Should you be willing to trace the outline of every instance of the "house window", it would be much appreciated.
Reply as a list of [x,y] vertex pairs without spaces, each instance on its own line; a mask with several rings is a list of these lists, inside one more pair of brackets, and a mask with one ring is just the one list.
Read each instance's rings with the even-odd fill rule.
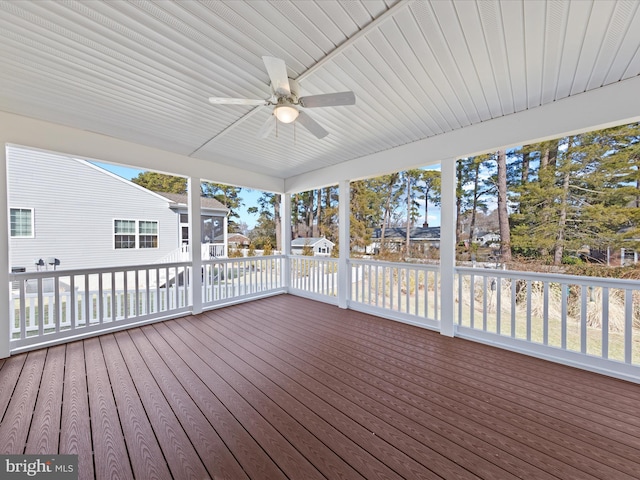
[[158,221],[139,221],[139,248],[158,248]]
[[33,209],[25,208],[10,208],[10,236],[13,238],[34,238]]
[[136,247],[136,220],[114,220],[115,246],[116,249],[127,249]]
[[114,244],[116,249],[153,248],[158,248],[158,221],[114,220]]

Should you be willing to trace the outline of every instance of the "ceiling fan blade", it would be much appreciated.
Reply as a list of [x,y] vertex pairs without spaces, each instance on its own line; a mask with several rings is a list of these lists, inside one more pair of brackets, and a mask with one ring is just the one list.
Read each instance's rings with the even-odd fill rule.
[[267,56],[263,56],[262,58],[271,81],[271,86],[276,94],[289,96],[291,93],[287,71],[286,65],[283,59]]
[[274,128],[276,123],[276,119],[274,115],[272,113],[267,120],[260,129],[257,134],[257,138],[263,139],[269,136],[271,132],[272,132]]
[[323,138],[328,135],[329,132],[324,129],[321,125],[314,120],[307,114],[304,112],[300,112],[297,118],[296,122],[299,123],[311,133],[319,139]]
[[213,97],[209,97],[209,102],[215,105],[262,105],[266,104],[266,101],[261,99],[249,99],[235,98]]
[[300,97],[299,101],[302,106],[306,108],[325,107],[331,106],[354,105],[356,101],[354,92],[350,91],[341,92]]

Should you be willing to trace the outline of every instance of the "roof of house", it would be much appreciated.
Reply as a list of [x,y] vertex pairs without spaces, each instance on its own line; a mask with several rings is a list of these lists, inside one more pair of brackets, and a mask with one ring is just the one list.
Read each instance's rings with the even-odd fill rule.
[[[411,240],[440,240],[440,227],[412,227],[410,230],[410,236]],[[406,227],[391,227],[385,229],[385,239],[393,239],[404,240],[406,237]],[[381,235],[381,228],[374,229],[373,239],[380,239]]]
[[334,243],[328,240],[324,237],[299,237],[291,241],[291,247],[304,247],[305,245],[314,246],[321,241],[326,241],[332,245],[336,245]]
[[[163,192],[159,192],[155,191],[155,193],[168,199],[172,202],[177,204],[186,206],[188,203],[188,194],[182,194]],[[228,208],[226,207],[219,201],[214,198],[205,197],[201,197],[201,207],[204,208],[228,211]]]
[[250,239],[246,236],[240,233],[234,233],[228,235],[228,242],[231,243],[250,243]]

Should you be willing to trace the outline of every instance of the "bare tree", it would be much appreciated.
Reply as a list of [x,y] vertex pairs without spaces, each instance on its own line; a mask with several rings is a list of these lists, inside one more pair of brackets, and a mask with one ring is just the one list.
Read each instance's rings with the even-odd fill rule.
[[497,181],[498,199],[497,203],[502,261],[506,263],[511,262],[511,241],[510,234],[509,217],[507,199],[507,174],[506,151],[502,149],[497,152]]

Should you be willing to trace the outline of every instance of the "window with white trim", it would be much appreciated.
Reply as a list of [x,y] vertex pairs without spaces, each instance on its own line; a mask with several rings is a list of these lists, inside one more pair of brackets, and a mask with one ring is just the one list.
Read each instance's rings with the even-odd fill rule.
[[139,243],[139,248],[158,248],[158,221],[138,221]]
[[136,220],[114,220],[115,249],[129,249],[136,248]]
[[114,222],[114,245],[115,249],[158,248],[158,221],[134,220],[115,219]]
[[11,238],[34,238],[34,223],[33,208],[10,208],[10,234]]

